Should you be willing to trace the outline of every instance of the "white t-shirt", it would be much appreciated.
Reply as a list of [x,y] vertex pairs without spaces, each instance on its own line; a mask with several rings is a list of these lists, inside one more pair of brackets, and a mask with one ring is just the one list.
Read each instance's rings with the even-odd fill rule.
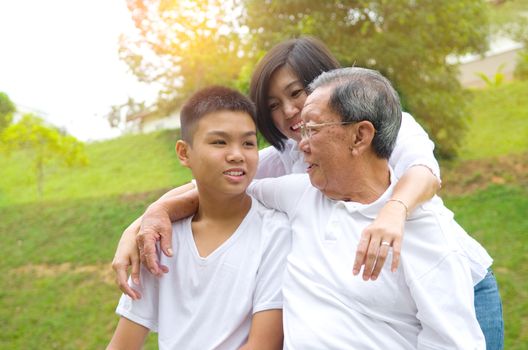
[[237,349],[247,341],[253,314],[260,311],[275,309],[282,309],[282,297],[281,290],[287,255],[290,251],[291,233],[289,222],[284,214],[265,207],[253,198],[251,209],[233,235],[206,258],[200,257],[194,241],[191,229],[191,218],[183,219],[173,224],[173,237],[174,257],[170,258],[161,253],[160,262],[169,267],[169,272],[158,278],[147,272],[143,266],[141,272],[141,287],[133,285],[141,290],[142,296],[140,300],[134,301],[126,295],[122,296],[116,311],[119,315],[159,333],[158,340],[160,349],[230,349]]
[[[423,129],[410,114],[403,112],[402,121],[394,149],[389,160],[389,164],[393,170],[396,178],[401,178],[408,168],[417,165],[423,165],[427,167],[440,179],[440,170],[439,165],[433,154],[434,144]],[[267,147],[259,152],[259,166],[255,178],[259,179],[264,178],[277,177],[294,173],[306,173],[306,167],[302,153],[298,148],[297,143],[289,138],[286,142],[284,151],[280,152],[273,147]],[[454,222],[456,236],[462,248],[469,259],[473,278],[475,285],[487,275],[487,270],[492,264],[493,260],[482,246],[476,240],[469,236],[461,226]],[[443,201],[436,195],[433,199],[438,205],[443,206]]]
[[266,205],[285,212],[289,217],[292,227],[292,250],[289,254],[283,289],[285,349],[392,349],[485,349],[483,334],[477,321],[473,305],[473,287],[469,265],[452,233],[452,218],[430,201],[417,208],[406,222],[400,267],[394,274],[390,270],[390,264],[386,264],[377,280],[366,282],[359,276],[352,275],[355,250],[364,228],[372,222],[392,192],[393,185],[375,202],[367,205],[354,202],[335,201],[328,198],[311,185],[307,175],[297,174],[274,179],[263,179],[252,184],[248,191]]

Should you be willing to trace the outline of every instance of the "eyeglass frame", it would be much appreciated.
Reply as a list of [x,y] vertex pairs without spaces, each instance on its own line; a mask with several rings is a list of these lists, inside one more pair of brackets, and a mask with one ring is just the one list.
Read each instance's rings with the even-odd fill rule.
[[314,135],[311,133],[312,129],[323,127],[325,126],[340,125],[354,124],[358,122],[359,121],[347,121],[345,122],[328,122],[316,124],[304,124],[304,123],[300,126],[301,140],[307,139],[308,140]]

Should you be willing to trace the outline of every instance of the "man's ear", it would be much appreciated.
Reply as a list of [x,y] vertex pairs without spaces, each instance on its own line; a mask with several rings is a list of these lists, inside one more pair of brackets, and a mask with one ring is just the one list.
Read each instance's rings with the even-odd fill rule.
[[376,132],[375,128],[370,121],[362,121],[355,124],[354,127],[355,133],[355,137],[352,145],[350,148],[352,152],[357,151],[355,152],[363,153],[366,149],[370,149],[371,144]]
[[178,140],[175,146],[176,153],[179,159],[181,164],[186,167],[189,167],[189,154],[188,154],[191,147],[188,143],[182,140]]

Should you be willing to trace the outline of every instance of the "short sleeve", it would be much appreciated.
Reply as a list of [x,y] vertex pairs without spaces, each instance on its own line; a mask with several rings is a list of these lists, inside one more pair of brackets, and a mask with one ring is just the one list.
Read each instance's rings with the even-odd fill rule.
[[286,264],[286,260],[291,248],[291,231],[290,224],[285,214],[275,211],[269,210],[269,215],[267,215],[262,227],[266,231],[264,234],[264,246],[262,252],[261,262],[258,269],[256,284],[253,303],[253,313],[271,309],[282,309],[282,288],[283,280]]
[[290,215],[295,212],[298,203],[303,194],[310,185],[308,175],[304,174],[294,174],[273,178],[254,180],[247,189],[247,193],[254,197],[267,207],[278,210],[287,214]]
[[133,300],[128,296],[123,294],[116,309],[117,314],[145,327],[154,332],[158,332],[158,315],[159,293],[159,281],[157,277],[153,275],[141,264],[140,277],[141,285],[134,285],[130,278],[128,282],[134,288],[139,290],[142,294],[142,298],[137,300]]
[[389,160],[390,167],[392,167],[397,178],[401,178],[408,169],[413,166],[420,165],[426,166],[440,181],[440,167],[434,155],[434,144],[430,139],[428,135],[422,127],[416,121],[409,113],[402,113],[402,123],[396,141],[395,147]]

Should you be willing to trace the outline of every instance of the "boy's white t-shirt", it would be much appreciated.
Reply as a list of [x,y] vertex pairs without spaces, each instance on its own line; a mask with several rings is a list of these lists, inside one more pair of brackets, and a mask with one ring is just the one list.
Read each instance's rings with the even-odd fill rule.
[[133,285],[142,292],[142,299],[134,301],[129,296],[123,295],[116,310],[118,314],[158,333],[159,349],[237,349],[247,341],[253,313],[273,309],[282,309],[282,294],[281,290],[287,255],[290,251],[291,239],[291,231],[289,222],[285,214],[266,208],[253,198],[251,209],[233,235],[207,257],[200,257],[193,238],[191,227],[192,217],[173,223],[173,239],[174,255],[171,259],[161,254],[160,263],[169,267],[169,272],[158,278],[149,273],[142,265],[141,275],[141,286]]

